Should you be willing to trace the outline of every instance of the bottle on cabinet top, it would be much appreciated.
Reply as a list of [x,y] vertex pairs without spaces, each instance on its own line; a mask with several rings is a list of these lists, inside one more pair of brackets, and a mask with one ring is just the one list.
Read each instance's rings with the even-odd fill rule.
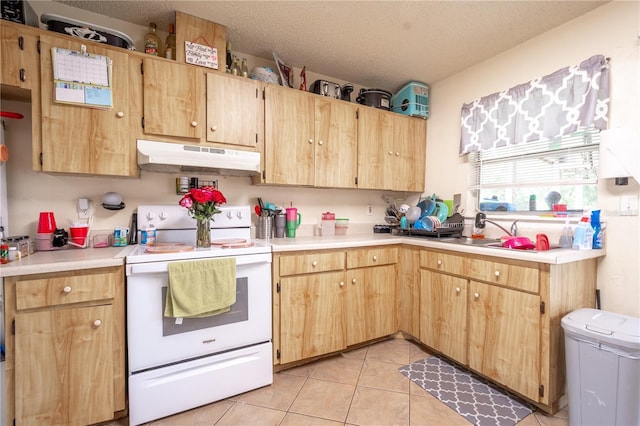
[[159,56],[161,49],[161,43],[160,39],[156,33],[157,29],[157,25],[153,22],[149,24],[149,32],[145,36],[144,41],[144,45],[145,53],[155,56]]
[[175,29],[174,24],[170,23],[169,26],[169,33],[166,38],[165,43],[164,57],[168,59],[176,60],[176,42]]
[[231,51],[231,42],[227,42],[226,45],[226,64],[225,68],[227,73],[231,73],[232,63],[233,63],[233,59]]

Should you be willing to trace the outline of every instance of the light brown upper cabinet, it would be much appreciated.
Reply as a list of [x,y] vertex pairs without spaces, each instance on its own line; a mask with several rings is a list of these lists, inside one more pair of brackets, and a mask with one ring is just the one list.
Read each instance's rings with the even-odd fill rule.
[[[83,42],[65,37],[50,36],[42,32],[40,36],[41,46],[40,62],[42,117],[42,171],[115,176],[137,176],[138,171],[135,165],[135,142],[129,134],[129,89],[128,68],[129,52],[123,49],[110,48],[91,42]],[[84,44],[87,53],[108,56],[111,60],[112,108],[96,108],[79,105],[61,103],[54,101],[54,83],[52,57],[52,48],[63,48],[81,51]]]
[[265,170],[262,177],[263,183],[340,188],[354,188],[356,173],[357,131],[356,119],[357,109],[355,105],[343,101],[327,99],[310,93],[269,85],[265,89]]
[[2,54],[2,59],[0,62],[0,83],[11,86],[29,89],[39,88],[40,81],[38,49],[37,47],[39,30],[30,26],[22,25],[2,20],[0,23],[0,34],[1,38],[0,51]]
[[198,143],[204,134],[205,104],[205,92],[204,73],[200,67],[176,63],[168,60],[161,60],[153,58],[143,58],[143,91],[144,133],[159,136],[169,136],[194,139]]
[[263,139],[263,128],[264,104],[262,100],[262,83],[255,80],[213,72],[207,72],[206,77],[206,110],[207,122],[206,138],[207,142],[213,142],[234,145],[242,149],[258,150]]
[[362,107],[359,109],[358,126],[358,188],[424,192],[426,140],[426,120],[401,115],[374,108]]

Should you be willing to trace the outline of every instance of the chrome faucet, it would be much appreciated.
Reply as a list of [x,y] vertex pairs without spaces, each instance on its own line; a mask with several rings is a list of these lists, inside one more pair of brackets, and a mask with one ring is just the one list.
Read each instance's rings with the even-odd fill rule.
[[484,228],[486,225],[486,221],[494,225],[499,228],[507,234],[513,237],[517,235],[517,229],[518,231],[517,224],[518,220],[516,220],[512,223],[509,231],[499,224],[491,220],[486,219],[486,214],[481,212],[476,214],[475,221],[475,226],[479,228]]

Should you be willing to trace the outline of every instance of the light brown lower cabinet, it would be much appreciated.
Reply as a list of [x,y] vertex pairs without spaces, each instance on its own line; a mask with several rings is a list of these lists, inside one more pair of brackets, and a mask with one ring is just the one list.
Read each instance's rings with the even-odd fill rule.
[[6,423],[20,425],[44,424],[51,425],[86,425],[110,420],[125,409],[124,290],[124,272],[122,267],[105,268],[58,273],[10,277],[5,280],[6,360],[6,386],[7,404]]
[[420,339],[424,344],[502,386],[526,398],[546,412],[554,413],[561,407],[565,384],[565,367],[560,321],[563,316],[575,309],[594,306],[595,300],[596,260],[592,259],[562,264],[547,264],[432,250],[422,250],[420,266]]
[[274,254],[273,264],[274,300],[274,364],[286,364],[312,358],[342,350],[349,346],[395,333],[397,329],[395,302],[396,265],[399,247],[382,247],[378,248],[350,250],[332,250]]

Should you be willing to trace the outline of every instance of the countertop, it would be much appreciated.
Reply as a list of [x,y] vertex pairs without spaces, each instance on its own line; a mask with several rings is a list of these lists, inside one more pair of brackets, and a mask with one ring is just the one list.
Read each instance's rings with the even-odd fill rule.
[[275,239],[270,240],[274,253],[308,250],[351,248],[384,245],[402,244],[471,254],[552,264],[560,264],[606,256],[606,249],[590,250],[556,249],[545,251],[527,251],[512,249],[489,248],[478,246],[454,244],[442,242],[437,239],[407,236],[400,236],[388,234],[372,234],[350,235],[325,237],[303,237]]
[[[269,240],[273,253],[282,253],[307,250],[342,249],[401,244],[429,248],[508,259],[513,259],[550,264],[560,264],[606,256],[606,249],[580,251],[571,249],[557,249],[539,252],[490,248],[446,243],[434,239],[415,237],[368,233],[351,235],[303,237],[274,239]],[[126,255],[136,247],[134,245],[125,247],[89,248],[85,249],[69,248],[58,250],[37,252],[22,259],[0,266],[0,277],[4,277],[107,267],[124,265]]]
[[58,250],[48,251],[39,251],[23,258],[0,266],[0,277],[59,272],[107,267],[124,265],[125,261],[125,257],[135,246],[127,246],[125,247],[117,247],[95,248],[80,249],[71,247]]

